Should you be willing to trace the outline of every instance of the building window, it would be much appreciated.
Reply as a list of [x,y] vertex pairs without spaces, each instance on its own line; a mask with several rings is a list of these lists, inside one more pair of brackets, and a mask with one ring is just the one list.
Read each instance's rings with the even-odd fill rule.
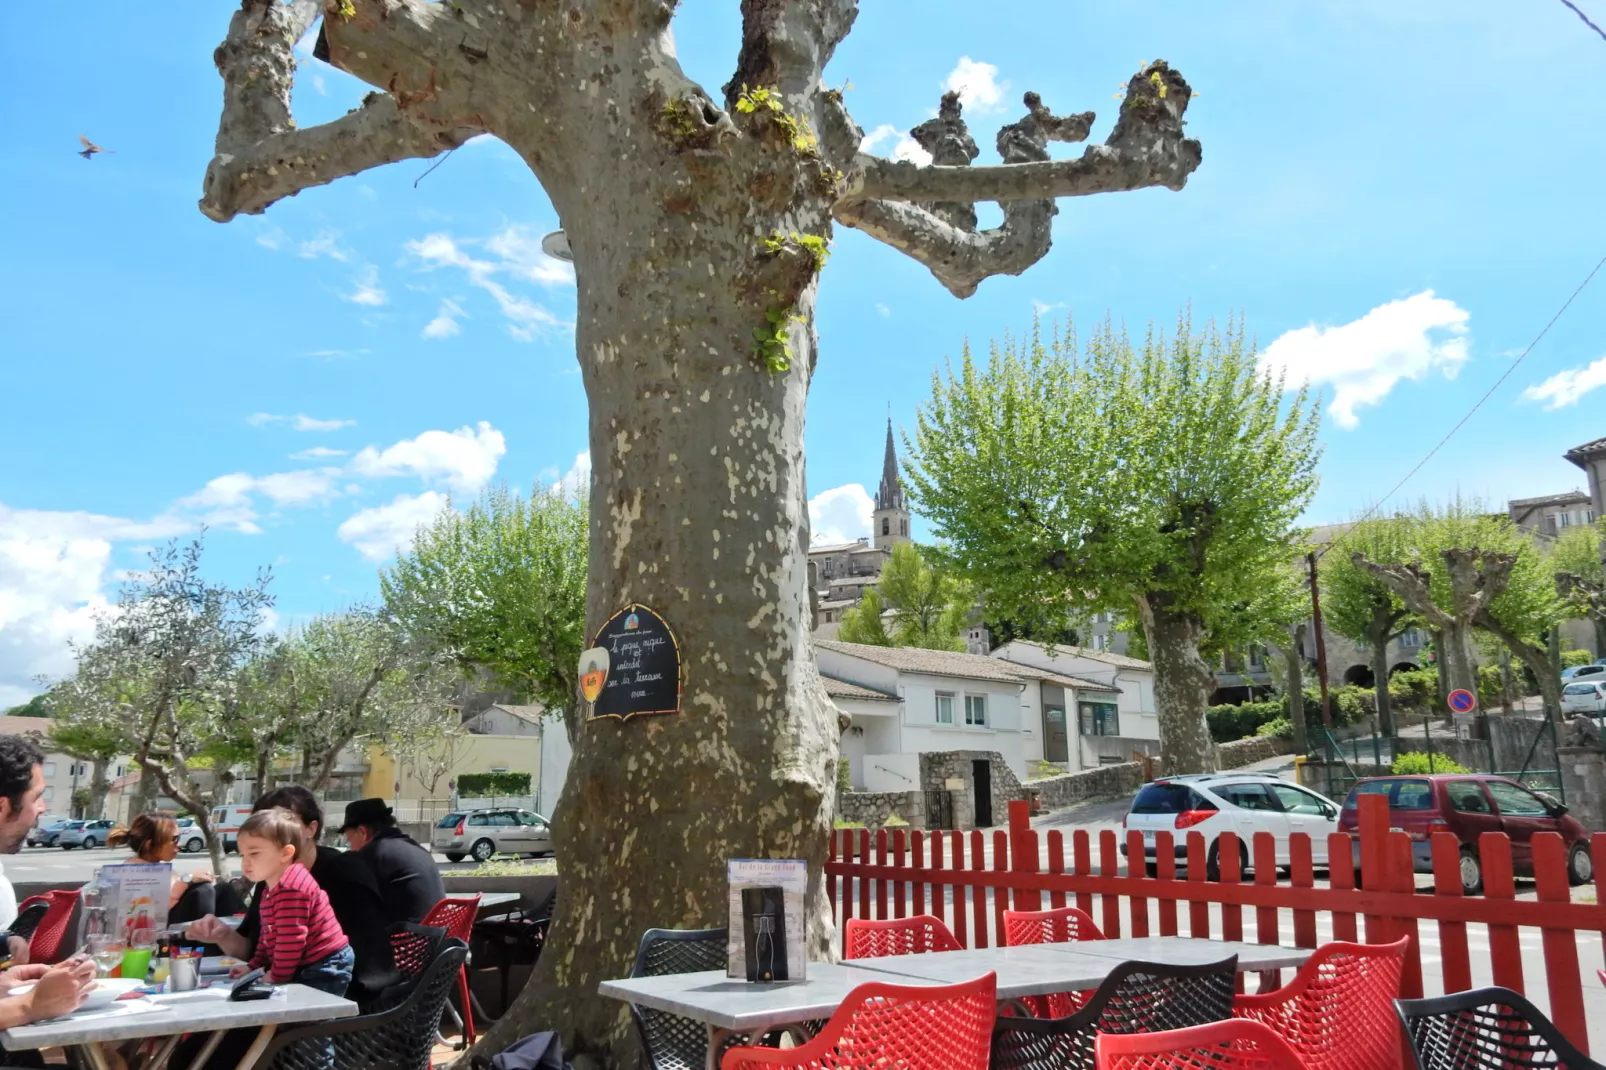
[[937,692],[935,698],[936,705],[935,712],[936,723],[952,725],[954,721],[954,697],[953,693]]
[[967,726],[985,727],[987,724],[986,695],[970,695],[966,694],[965,699],[965,722]]
[[1085,736],[1116,736],[1120,735],[1118,709],[1116,705],[1107,703],[1081,702],[1079,706],[1081,723],[1081,734]]
[[882,517],[881,533],[884,537],[890,534],[890,517]]
[[1101,634],[1092,635],[1092,648],[1096,651],[1105,651],[1108,646],[1109,635]]
[[46,786],[41,797],[43,801],[48,802],[52,801],[54,797],[54,786]]
[[1401,634],[1399,642],[1401,646],[1407,648],[1416,648],[1422,646],[1422,637],[1420,631],[1415,628],[1410,628]]
[[45,778],[53,778],[56,774],[56,762],[48,760],[42,763],[42,771]]
[[900,519],[900,534],[904,536],[908,536],[908,522],[907,518]]

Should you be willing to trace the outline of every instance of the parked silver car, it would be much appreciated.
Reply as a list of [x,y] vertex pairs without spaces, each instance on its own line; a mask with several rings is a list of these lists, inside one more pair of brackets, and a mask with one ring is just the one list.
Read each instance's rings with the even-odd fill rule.
[[452,862],[459,862],[466,856],[482,863],[497,854],[538,856],[553,851],[547,819],[538,814],[523,809],[483,809],[453,812],[442,818],[433,831],[432,848],[442,853]]
[[61,832],[74,823],[71,819],[57,819],[50,821],[42,821],[34,828],[29,831],[25,841],[27,846],[34,847],[48,847],[56,845],[56,840]]
[[56,842],[62,849],[71,849],[76,847],[93,848],[106,846],[108,837],[115,824],[112,820],[75,821],[59,833]]

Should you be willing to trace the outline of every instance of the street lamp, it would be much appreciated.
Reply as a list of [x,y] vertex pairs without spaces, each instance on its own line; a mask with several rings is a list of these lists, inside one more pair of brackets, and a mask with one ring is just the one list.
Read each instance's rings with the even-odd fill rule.
[[558,230],[547,234],[541,240],[541,249],[549,256],[567,262],[574,263],[574,257],[564,230]]

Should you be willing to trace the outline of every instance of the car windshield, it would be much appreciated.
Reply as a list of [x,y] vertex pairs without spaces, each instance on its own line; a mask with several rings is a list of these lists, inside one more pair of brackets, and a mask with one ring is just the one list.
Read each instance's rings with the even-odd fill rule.
[[1593,695],[1595,692],[1595,685],[1587,683],[1576,683],[1567,685],[1562,692],[1568,695]]
[[442,828],[449,828],[454,827],[463,820],[464,815],[460,813],[449,813],[439,821],[437,827]]
[[1172,783],[1153,782],[1142,788],[1132,803],[1130,812],[1134,814],[1178,814],[1194,808],[1195,793],[1185,785]]

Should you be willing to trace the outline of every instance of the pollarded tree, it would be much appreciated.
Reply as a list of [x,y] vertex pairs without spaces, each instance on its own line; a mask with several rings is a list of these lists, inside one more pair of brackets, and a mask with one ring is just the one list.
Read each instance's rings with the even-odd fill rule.
[[[386,163],[434,156],[483,132],[505,141],[526,161],[555,208],[577,263],[576,347],[591,414],[589,632],[628,601],[653,605],[676,630],[686,672],[680,717],[582,725],[553,834],[565,882],[550,940],[520,1003],[485,1036],[492,1049],[542,1023],[563,1029],[567,1050],[591,1057],[634,1059],[625,1009],[595,996],[598,981],[626,972],[644,928],[719,924],[725,917],[725,858],[751,856],[805,858],[814,881],[809,946],[826,955],[830,918],[820,877],[832,821],[837,749],[836,715],[810,663],[803,427],[808,382],[817,357],[813,322],[817,280],[836,221],[858,229],[925,264],[952,293],[966,297],[989,275],[1020,273],[1047,253],[1056,198],[1153,187],[1180,189],[1200,161],[1200,146],[1182,134],[1190,86],[1160,60],[1132,75],[1109,138],[1073,159],[1050,160],[1047,143],[1085,140],[1094,115],[1055,115],[1030,93],[1025,116],[998,134],[1002,165],[968,166],[978,153],[953,97],[913,134],[935,156],[933,167],[879,159],[860,151],[861,132],[822,72],[857,17],[857,0],[742,0],[741,50],[717,99],[682,72],[671,30],[675,0],[621,0],[595,4],[501,0],[244,0],[215,56],[226,87],[215,153],[204,179],[201,211],[219,221],[265,210],[279,199]],[[314,53],[376,88],[357,110],[321,126],[297,129],[290,113],[294,44],[323,14]],[[1000,202],[1003,225],[978,231],[975,201]]]
[[1406,515],[1364,519],[1356,523],[1340,536],[1341,551],[1332,555],[1321,573],[1324,623],[1336,633],[1356,642],[1368,650],[1373,670],[1379,729],[1386,736],[1394,735],[1394,723],[1389,691],[1389,644],[1419,622],[1398,592],[1374,573],[1355,563],[1350,554],[1359,553],[1371,561],[1403,561],[1413,543],[1413,519]]
[[920,411],[909,476],[916,500],[969,578],[1009,615],[1033,617],[1046,605],[1073,600],[1090,609],[1137,613],[1155,669],[1162,752],[1168,772],[1196,772],[1216,767],[1205,711],[1215,679],[1200,651],[1272,638],[1265,629],[1279,614],[1253,609],[1263,598],[1280,603],[1293,598],[1289,567],[1303,544],[1293,525],[1315,490],[1319,412],[1302,391],[1285,404],[1283,383],[1261,371],[1241,329],[1195,331],[1184,321],[1170,338],[1152,332],[1140,346],[1106,325],[1082,348],[1070,334],[1045,342],[1036,328],[1025,342],[995,345],[984,369],[966,354],[959,369],[934,380],[932,401]]
[[1606,573],[1600,553],[1606,521],[1584,526],[1569,526],[1560,533],[1550,557],[1550,566],[1556,577],[1557,584],[1573,616],[1590,621],[1595,631],[1597,651],[1606,657]]

